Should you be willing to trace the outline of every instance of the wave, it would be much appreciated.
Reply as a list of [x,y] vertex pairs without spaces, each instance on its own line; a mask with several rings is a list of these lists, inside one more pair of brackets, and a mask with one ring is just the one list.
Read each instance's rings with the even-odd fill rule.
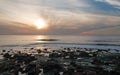
[[69,45],[97,45],[110,46],[120,46],[119,44],[88,44],[76,43],[33,43],[28,45],[34,45],[47,44],[56,44]]
[[34,45],[32,46],[37,45],[41,45],[45,44],[50,45],[83,45],[96,46],[120,46],[119,44],[96,44],[90,43],[92,44],[88,43],[90,44],[78,43],[61,43],[57,42],[59,43],[34,43],[22,45],[0,45],[0,47],[12,47],[25,46],[29,46]]
[[21,45],[19,45],[0,45],[0,47],[17,47]]
[[92,40],[94,41],[88,40],[90,42],[120,42],[120,40]]
[[60,41],[57,39],[39,39],[36,41]]

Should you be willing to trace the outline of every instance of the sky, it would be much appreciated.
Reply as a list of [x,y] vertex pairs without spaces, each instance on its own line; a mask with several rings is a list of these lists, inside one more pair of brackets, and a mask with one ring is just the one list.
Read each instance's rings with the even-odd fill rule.
[[[0,0],[0,34],[32,34],[51,35],[120,35],[120,0]],[[39,18],[40,18],[44,19],[48,26],[47,28],[41,29],[37,29],[33,23]]]

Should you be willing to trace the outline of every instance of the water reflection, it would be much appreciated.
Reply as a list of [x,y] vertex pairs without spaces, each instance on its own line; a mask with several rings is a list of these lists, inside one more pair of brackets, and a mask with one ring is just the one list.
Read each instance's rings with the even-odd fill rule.
[[48,39],[50,37],[46,36],[38,35],[40,36],[36,36],[37,43],[38,42],[46,42],[44,41],[39,41],[42,39]]
[[58,41],[58,39],[56,39],[46,36],[37,36],[37,41],[43,42],[48,41]]

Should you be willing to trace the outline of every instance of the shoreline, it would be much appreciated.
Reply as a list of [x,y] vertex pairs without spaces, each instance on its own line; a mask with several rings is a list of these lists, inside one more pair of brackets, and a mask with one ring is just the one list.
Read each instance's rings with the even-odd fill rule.
[[[12,49],[8,50],[2,50],[1,56],[2,55],[3,55],[3,59],[1,59],[0,64],[0,74],[9,73],[11,73],[11,75],[15,73],[17,73],[17,75],[21,75],[24,74],[24,75],[28,74],[30,75],[30,73],[34,75],[42,75],[44,72],[44,75],[48,74],[53,75],[70,75],[72,72],[72,75],[79,75],[79,74],[83,75],[89,73],[87,74],[98,75],[108,75],[108,74],[112,75],[113,73],[112,74],[113,70],[115,75],[116,74],[120,74],[120,71],[116,70],[120,67],[118,67],[120,59],[120,52],[119,50],[105,49],[100,49],[88,48],[70,47],[66,47],[56,48],[54,49],[49,47],[37,48],[32,47],[30,48],[24,48],[24,51],[20,50],[22,51],[15,49],[17,50]],[[4,70],[5,66],[2,66],[3,63],[7,65],[9,63],[11,63],[11,66],[9,65],[6,70],[5,68]],[[14,67],[15,68],[8,69],[12,66],[14,66]],[[29,67],[31,66],[31,64],[33,69],[30,69]],[[27,71],[26,69],[28,68],[31,70]],[[97,74],[97,72],[99,73],[103,73],[101,74]],[[41,72],[36,72],[39,70]],[[16,65],[18,65],[19,66],[15,66],[16,63]],[[17,68],[18,70],[14,69]],[[38,69],[35,71],[33,70]],[[58,66],[60,67],[55,67]],[[14,65],[12,65],[13,63]],[[113,59],[115,60],[112,60]]]
[[67,47],[72,48],[76,48],[74,47],[79,48],[86,48],[90,49],[88,48],[95,49],[103,49],[108,50],[106,49],[115,50],[120,50],[120,46],[119,45],[115,45],[111,44],[110,45],[106,44],[76,44],[68,43],[70,44],[66,43],[67,44],[59,43],[35,43],[33,44],[19,45],[1,45],[0,47],[1,51],[3,49],[7,50],[5,49],[9,50],[10,49],[19,49],[17,48],[24,50],[21,48],[31,48],[31,47],[35,48],[40,47],[38,48],[43,47],[44,47],[48,48],[46,47],[51,48],[55,48],[53,47],[60,48]]

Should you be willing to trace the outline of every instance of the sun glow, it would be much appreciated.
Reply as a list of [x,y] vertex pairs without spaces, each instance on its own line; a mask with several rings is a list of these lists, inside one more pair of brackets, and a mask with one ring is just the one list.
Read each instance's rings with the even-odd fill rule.
[[44,19],[40,18],[38,19],[34,22],[34,25],[39,29],[46,28],[47,24]]

